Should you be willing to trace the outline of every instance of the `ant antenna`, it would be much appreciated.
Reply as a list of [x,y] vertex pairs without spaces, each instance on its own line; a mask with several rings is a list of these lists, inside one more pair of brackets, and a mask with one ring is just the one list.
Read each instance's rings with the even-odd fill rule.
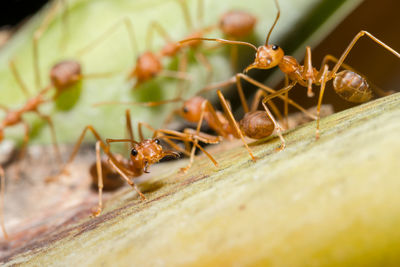
[[278,2],[278,0],[274,0],[275,3],[278,10],[278,12],[275,20],[274,23],[271,28],[267,36],[266,40],[265,45],[268,45],[268,43],[270,36],[272,32],[272,31],[276,25],[278,20],[280,16],[280,8]]
[[188,42],[202,40],[209,41],[213,41],[225,44],[244,45],[248,46],[252,48],[256,51],[257,51],[257,47],[250,43],[239,41],[235,41],[223,39],[207,38],[199,38],[195,37],[197,38],[189,38],[178,42],[179,46],[183,46],[183,44]]

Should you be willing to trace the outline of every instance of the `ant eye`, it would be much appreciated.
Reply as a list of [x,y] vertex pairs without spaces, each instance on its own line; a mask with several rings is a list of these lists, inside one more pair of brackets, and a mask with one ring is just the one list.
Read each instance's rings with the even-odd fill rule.
[[134,156],[135,156],[139,153],[138,152],[136,149],[132,149],[131,151],[131,155]]
[[160,140],[159,139],[155,139],[155,143],[159,145],[160,144]]
[[277,50],[279,47],[280,46],[274,45],[272,47],[273,50]]
[[183,112],[186,113],[190,112],[189,111],[187,107],[185,105],[183,108]]

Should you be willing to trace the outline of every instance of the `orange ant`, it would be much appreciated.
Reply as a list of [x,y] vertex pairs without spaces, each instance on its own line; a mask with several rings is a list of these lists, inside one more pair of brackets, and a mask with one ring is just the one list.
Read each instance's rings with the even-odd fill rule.
[[[256,53],[254,62],[247,67],[244,71],[246,73],[252,69],[269,69],[278,66],[285,75],[287,81],[292,81],[276,93],[264,98],[263,104],[275,97],[281,94],[287,94],[297,83],[307,88],[307,96],[313,97],[312,86],[314,84],[320,86],[320,91],[317,108],[317,121],[316,138],[319,139],[320,109],[325,88],[327,82],[333,79],[333,86],[337,94],[346,100],[351,102],[360,103],[368,101],[372,96],[372,92],[365,78],[353,71],[354,70],[343,62],[358,40],[363,36],[367,36],[379,45],[383,47],[396,56],[400,58],[400,54],[368,32],[364,31],[360,31],[353,39],[347,47],[339,59],[331,55],[327,55],[323,60],[319,71],[312,67],[311,54],[311,49],[308,45],[306,48],[305,61],[304,65],[300,65],[295,58],[284,54],[283,50],[278,45],[269,44],[269,38],[273,29],[277,23],[280,15],[280,8],[277,0],[273,0],[278,10],[276,18],[267,36],[265,44],[257,48],[252,44],[245,42],[211,38],[190,38],[179,42],[183,45],[188,42],[203,40],[209,41],[213,41],[225,44],[232,44],[245,45],[254,49]],[[242,105],[247,113],[248,108],[242,92],[242,88],[240,80],[243,79],[261,88],[268,88],[264,85],[259,83],[242,73],[238,73],[229,81],[216,85],[209,86],[206,90],[236,82],[241,97]],[[335,66],[329,71],[328,61],[336,62]],[[337,73],[340,67],[344,67],[344,71]]]
[[[200,141],[211,143],[218,143],[220,138],[209,136],[198,131],[182,133],[170,130],[155,130],[149,125],[145,123],[139,123],[139,132],[140,142],[135,141],[131,124],[130,111],[126,109],[126,120],[129,138],[121,139],[107,139],[103,140],[97,131],[90,125],[86,126],[75,145],[72,153],[68,160],[62,169],[64,173],[68,165],[72,163],[78,151],[86,133],[90,130],[96,139],[96,173],[93,165],[91,168],[92,181],[98,183],[98,195],[99,197],[97,209],[93,212],[93,216],[97,216],[101,213],[103,205],[102,200],[102,193],[104,185],[112,184],[111,187],[118,188],[123,184],[110,180],[117,175],[125,181],[138,193],[142,200],[147,199],[144,195],[133,181],[132,178],[138,177],[144,173],[149,173],[148,169],[153,164],[158,162],[163,158],[167,156],[179,157],[179,153],[168,150],[164,150],[159,139],[163,139],[180,151],[181,149],[168,139],[181,140],[185,142],[192,142],[194,147],[201,149],[212,161],[216,166],[217,163],[210,154],[209,154],[197,143]],[[110,152],[110,143],[125,142],[131,144],[130,157],[129,161],[119,154]],[[152,139],[144,139],[142,131],[142,125],[154,131]],[[107,160],[102,160],[100,156],[100,148],[108,156]],[[103,177],[103,167],[106,175]],[[113,188],[107,187],[105,188],[110,190]],[[106,182],[103,182],[104,178]]]
[[[178,113],[184,120],[197,124],[197,131],[199,131],[203,121],[204,120],[210,128],[216,132],[220,136],[226,139],[241,138],[252,159],[256,159],[244,139],[244,135],[254,139],[260,139],[269,136],[276,129],[278,134],[282,141],[281,150],[286,145],[281,134],[281,128],[270,112],[265,103],[263,104],[268,116],[262,111],[256,111],[261,98],[267,96],[266,92],[261,89],[258,90],[251,106],[251,111],[247,111],[244,118],[239,123],[239,127],[233,116],[228,103],[225,99],[220,91],[218,91],[219,98],[225,112],[217,111],[208,100],[201,96],[195,96],[185,101],[181,98],[177,98],[168,100],[149,102],[122,102],[114,101],[97,103],[95,106],[107,104],[121,104],[138,105],[151,107],[173,102],[179,102],[184,101],[181,108],[172,113]],[[280,93],[268,87],[267,91],[272,95],[276,95],[298,109],[313,120],[317,117],[310,113],[294,101],[279,94]],[[282,117],[278,109],[272,101],[267,101],[268,104],[279,119],[282,120]]]
[[[41,113],[38,108],[44,103],[51,101],[45,97],[47,93],[53,86],[48,86],[43,89],[34,97],[28,99],[23,106],[17,109],[11,110],[6,107],[1,105],[0,109],[3,109],[6,113],[4,118],[0,124],[0,142],[4,141],[4,132],[5,128],[6,128],[20,124],[23,124],[25,131],[22,147],[19,156],[20,160],[25,153],[26,147],[29,140],[29,126],[27,122],[22,118],[24,114],[33,112],[43,119],[49,124],[51,132],[52,139],[57,158],[61,163],[61,155],[57,144],[55,131],[53,123],[50,117]],[[19,74],[12,61],[11,60],[10,65],[11,69],[20,86],[21,89],[25,94],[30,95],[21,80]],[[4,189],[5,185],[4,176],[4,170],[0,165],[1,187],[0,198],[3,203],[4,197]],[[3,219],[3,204],[0,207],[1,225],[5,237],[7,240],[7,234],[5,230]]]
[[[217,25],[213,25],[195,30],[191,19],[186,1],[182,0],[178,0],[185,18],[186,24],[190,33],[186,38],[201,38],[207,33],[216,28],[220,29],[225,36],[235,39],[247,36],[253,31],[256,22],[256,18],[247,12],[237,10],[233,10],[225,13],[221,16]],[[161,57],[173,57],[180,53],[184,47],[178,42],[173,41],[161,24],[153,21],[150,25],[147,35],[147,43],[148,47],[151,47],[152,41],[152,36],[153,32],[157,32],[162,36],[166,43],[161,49],[160,54]],[[198,62],[205,66],[209,73],[207,80],[211,80],[212,67],[205,55],[197,50],[200,44],[199,40],[186,43],[185,47],[192,49]],[[198,0],[197,12],[197,18],[200,22],[203,20],[204,6],[203,0]],[[183,58],[180,59],[179,68],[180,73],[186,73],[187,57],[186,53],[183,53]],[[236,65],[237,57],[237,50],[233,49],[231,55],[233,64]],[[177,95],[181,95],[181,88]]]
[[[112,73],[102,73],[82,74],[82,66],[80,62],[76,60],[62,60],[51,67],[49,74],[50,81],[56,91],[55,95],[53,97],[54,101],[61,94],[74,86],[84,79],[107,77]],[[60,7],[63,6],[62,19],[62,25],[63,37],[61,40],[61,44],[63,47],[66,43],[65,39],[68,35],[66,30],[67,26],[67,5],[66,0],[59,0],[54,2],[54,4],[49,10],[42,23],[33,35],[33,64],[36,87],[41,88],[41,79],[39,63],[39,41],[43,34],[49,26],[50,21],[52,20]],[[83,56],[82,52],[79,56]]]

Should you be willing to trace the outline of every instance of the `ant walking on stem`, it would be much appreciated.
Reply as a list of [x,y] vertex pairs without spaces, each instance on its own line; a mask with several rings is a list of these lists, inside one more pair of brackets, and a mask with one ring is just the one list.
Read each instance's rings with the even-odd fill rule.
[[[103,185],[104,187],[103,179],[111,177],[117,174],[133,188],[138,193],[142,200],[147,199],[137,186],[132,179],[148,172],[149,167],[163,158],[167,156],[179,157],[179,153],[168,150],[164,150],[159,139],[164,139],[176,149],[180,150],[180,148],[168,139],[181,140],[185,142],[192,142],[194,147],[198,147],[217,165],[216,161],[197,143],[200,141],[211,143],[218,143],[220,139],[202,133],[198,131],[182,133],[170,130],[155,130],[146,123],[139,123],[139,133],[140,141],[135,141],[131,123],[130,112],[128,109],[126,112],[126,120],[129,138],[119,139],[107,139],[103,140],[97,131],[90,125],[86,126],[75,145],[72,153],[62,169],[61,173],[65,173],[67,168],[72,162],[76,156],[83,140],[88,131],[92,132],[97,141],[96,144],[96,168],[97,172],[95,175],[91,171],[92,180],[98,182],[98,195],[99,197],[97,209],[92,214],[97,217],[101,212],[103,207],[102,199]],[[131,143],[130,159],[126,159],[121,155],[110,152],[110,143],[122,142]],[[142,125],[154,131],[153,139],[144,139],[142,131]],[[102,160],[100,156],[100,149],[107,155],[107,160]],[[106,175],[103,177],[103,169],[106,169]]]
[[[356,73],[348,66],[344,62],[347,56],[356,43],[362,36],[366,36],[399,58],[400,54],[390,47],[368,32],[364,31],[360,31],[353,39],[338,60],[333,55],[328,55],[323,59],[320,70],[315,69],[312,65],[311,54],[311,49],[308,45],[306,48],[305,61],[304,65],[300,65],[295,58],[284,54],[283,50],[278,45],[269,44],[270,35],[280,16],[280,8],[277,0],[273,0],[278,10],[276,18],[267,36],[265,44],[257,48],[252,44],[245,42],[211,38],[190,38],[179,42],[183,45],[187,42],[197,41],[201,40],[218,42],[223,44],[244,45],[251,47],[256,51],[255,61],[244,70],[245,73],[252,69],[269,69],[278,66],[285,75],[289,84],[275,94],[269,95],[262,100],[264,104],[269,100],[282,94],[287,94],[297,83],[307,88],[307,96],[313,97],[312,86],[314,84],[320,87],[317,109],[317,116],[316,139],[319,139],[320,123],[320,109],[325,88],[326,82],[333,80],[334,89],[338,95],[350,102],[360,103],[368,101],[372,96],[372,91],[364,77]],[[268,90],[266,86],[257,82],[245,74],[239,73],[232,79],[226,82],[204,88],[207,90],[236,82],[239,92],[241,92],[241,78],[255,85]],[[331,71],[327,64],[330,60],[336,63]],[[243,106],[248,110],[246,101],[242,95],[240,95]],[[344,71],[338,72],[340,67],[344,68]]]
[[[240,138],[243,142],[251,158],[254,160],[256,159],[251,150],[248,146],[244,139],[244,135],[254,139],[260,139],[269,136],[276,129],[279,136],[282,142],[280,149],[284,149],[285,143],[281,133],[281,128],[269,110],[266,104],[262,103],[268,116],[262,111],[256,111],[261,98],[266,96],[266,92],[260,89],[257,93],[251,106],[251,110],[246,112],[245,117],[239,123],[240,127],[233,116],[228,103],[219,90],[218,95],[223,108],[224,112],[216,110],[208,100],[200,96],[193,97],[185,101],[179,98],[167,100],[150,102],[122,102],[114,101],[97,103],[95,106],[107,104],[119,104],[138,105],[151,107],[168,103],[184,101],[182,107],[172,113],[177,113],[188,122],[197,123],[196,131],[198,132],[204,120],[212,130],[225,139]],[[291,99],[277,95],[313,119],[317,118]],[[272,101],[265,102],[269,105],[278,118],[282,119],[280,112]],[[273,95],[279,92],[269,88],[268,91]]]

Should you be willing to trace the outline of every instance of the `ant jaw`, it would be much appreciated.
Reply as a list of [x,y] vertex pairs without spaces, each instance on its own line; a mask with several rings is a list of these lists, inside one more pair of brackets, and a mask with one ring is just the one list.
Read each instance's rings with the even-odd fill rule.
[[149,167],[147,160],[145,163],[145,165],[143,169],[144,173],[151,173],[148,171],[148,167]]
[[248,71],[252,69],[257,68],[258,64],[254,62],[255,63],[253,63],[244,69],[243,73],[246,74],[247,74]]
[[175,158],[179,158],[180,156],[180,154],[174,151],[166,151],[163,153],[163,157],[167,156],[171,156]]

